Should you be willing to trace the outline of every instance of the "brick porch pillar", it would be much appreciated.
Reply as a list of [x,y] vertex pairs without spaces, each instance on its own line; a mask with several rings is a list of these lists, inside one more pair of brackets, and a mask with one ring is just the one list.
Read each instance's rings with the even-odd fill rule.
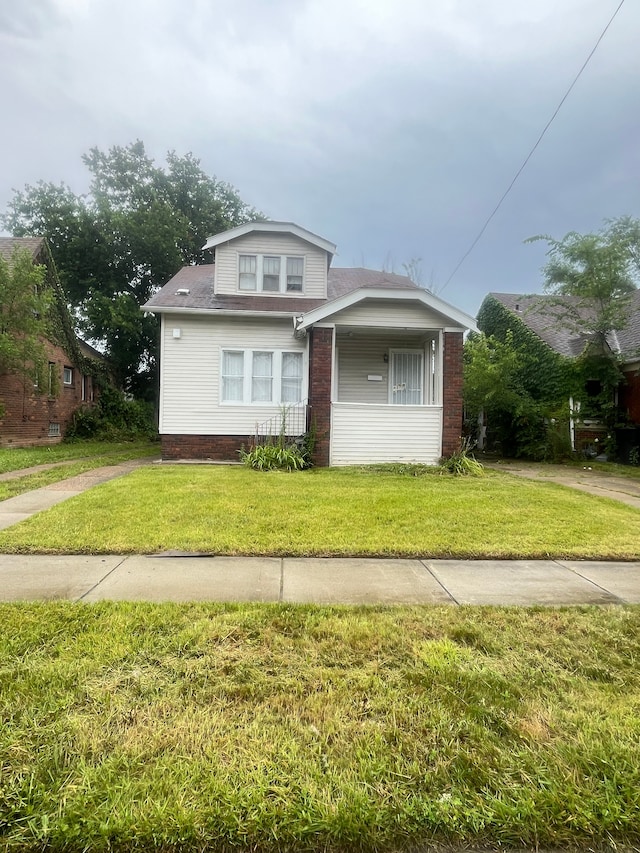
[[443,357],[443,419],[442,452],[443,457],[449,456],[459,448],[461,438],[463,422],[463,332],[444,332]]
[[319,467],[329,466],[331,411],[332,365],[333,353],[333,328],[319,328],[313,327],[310,331],[309,399],[311,424],[316,432],[316,442],[313,457],[313,464]]

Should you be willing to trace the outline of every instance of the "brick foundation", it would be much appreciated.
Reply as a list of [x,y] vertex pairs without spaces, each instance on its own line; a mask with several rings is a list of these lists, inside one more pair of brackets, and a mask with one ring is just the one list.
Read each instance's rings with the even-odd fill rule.
[[460,447],[463,419],[463,334],[456,332],[444,332],[443,372],[443,418],[442,457],[448,457]]
[[220,435],[175,435],[162,434],[161,439],[161,452],[163,460],[169,461],[174,460],[195,459],[234,462],[239,462],[239,451],[243,446],[248,449],[254,440],[254,436]]
[[325,467],[329,465],[330,451],[331,403],[333,347],[333,329],[327,328],[313,327],[310,333],[309,412],[310,423],[316,434],[316,442],[313,457],[313,464],[318,467]]

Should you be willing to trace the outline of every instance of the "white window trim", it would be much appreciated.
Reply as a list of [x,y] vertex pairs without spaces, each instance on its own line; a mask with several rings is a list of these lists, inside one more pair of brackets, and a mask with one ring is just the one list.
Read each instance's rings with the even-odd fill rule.
[[[295,254],[266,253],[238,252],[236,270],[236,286],[239,294],[252,294],[259,293],[266,296],[283,294],[294,296],[304,295],[306,275],[306,256]],[[256,258],[256,290],[240,289],[240,256]],[[263,290],[263,271],[265,258],[280,258],[279,290]],[[287,290],[287,259],[298,259],[303,261],[302,280],[302,290]]]
[[[63,385],[69,386],[73,385],[73,368],[68,366],[63,366]],[[69,379],[67,381],[67,371],[69,375]]]
[[[222,407],[253,407],[258,408],[297,405],[293,402],[282,402],[282,368],[283,354],[294,354],[301,357],[302,365],[302,379],[300,397],[300,403],[307,397],[307,362],[305,352],[301,350],[287,349],[276,350],[263,348],[249,349],[230,347],[220,347],[219,392],[219,402]],[[223,400],[224,387],[222,370],[225,352],[243,353],[244,358],[243,381],[243,400]],[[269,401],[252,401],[252,382],[253,378],[252,361],[254,353],[272,353],[272,396],[276,398]]]

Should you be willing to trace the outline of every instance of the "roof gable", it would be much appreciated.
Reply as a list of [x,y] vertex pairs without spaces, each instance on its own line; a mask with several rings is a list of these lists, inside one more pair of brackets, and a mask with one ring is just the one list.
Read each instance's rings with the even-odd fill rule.
[[324,304],[319,307],[307,312],[298,318],[296,328],[300,331],[307,329],[316,323],[327,320],[337,313],[366,300],[390,300],[398,302],[412,302],[420,304],[440,315],[443,321],[443,326],[454,326],[466,330],[478,331],[476,325],[472,317],[440,299],[429,292],[414,285],[402,287],[397,286],[364,286],[347,293]]
[[[12,237],[0,237],[0,256],[10,263],[15,249],[25,250],[30,253],[34,264],[42,264],[47,268],[46,284],[51,290],[53,299],[50,310],[54,318],[53,327],[60,339],[55,341],[62,346],[77,366],[82,366],[88,373],[95,372],[90,369],[91,362],[106,362],[105,356],[97,350],[77,336],[72,318],[47,240],[43,236],[22,238]],[[51,341],[56,336],[52,334]]]
[[288,222],[268,221],[246,223],[208,238],[202,249],[210,249],[254,232],[281,234],[286,233],[294,235],[308,243],[327,252],[330,260],[336,252],[335,244],[293,223]]
[[38,237],[16,238],[14,237],[0,237],[0,256],[10,262],[15,248],[28,250],[34,260],[35,260],[42,250],[44,245],[44,237]]

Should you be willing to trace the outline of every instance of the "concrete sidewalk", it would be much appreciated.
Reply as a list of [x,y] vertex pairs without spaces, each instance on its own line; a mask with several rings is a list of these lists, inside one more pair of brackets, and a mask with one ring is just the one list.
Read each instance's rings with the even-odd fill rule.
[[640,602],[640,563],[611,563],[560,561],[463,561],[455,560],[234,557],[190,556],[37,556],[0,554],[0,601],[67,599],[88,602],[115,600],[162,602],[166,601],[269,602],[364,605],[456,605],[615,605]]

